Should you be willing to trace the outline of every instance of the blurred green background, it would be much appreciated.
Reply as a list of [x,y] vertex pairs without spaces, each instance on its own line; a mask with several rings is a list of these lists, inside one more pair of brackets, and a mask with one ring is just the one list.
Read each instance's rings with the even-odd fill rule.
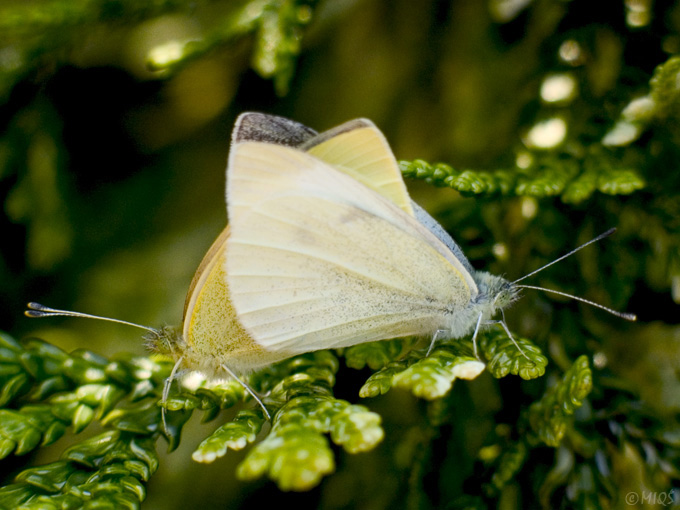
[[[449,229],[476,267],[516,278],[613,226],[619,227],[618,234],[532,280],[639,314],[641,322],[634,326],[573,303],[531,293],[507,314],[512,329],[539,343],[561,370],[580,354],[598,355],[602,366],[636,389],[660,417],[674,420],[680,407],[680,328],[680,173],[677,74],[680,69],[670,58],[680,50],[680,2],[641,0],[483,0],[329,0],[325,1],[259,0],[147,0],[0,1],[0,193],[4,206],[0,252],[0,328],[19,338],[31,333],[70,351],[82,347],[107,355],[122,351],[145,353],[138,333],[123,326],[71,319],[30,320],[22,315],[27,300],[154,326],[180,323],[185,292],[201,258],[227,221],[224,200],[224,173],[232,124],[240,112],[253,110],[287,116],[321,131],[353,118],[368,117],[384,132],[399,160],[444,161],[457,170],[531,172],[538,160],[548,186],[532,192],[462,194],[418,180],[406,181],[413,196]],[[411,451],[390,448],[425,411],[425,405],[406,395],[390,395],[369,404],[386,416],[386,440],[375,453],[340,457],[338,472],[311,493],[280,495],[271,483],[240,483],[233,474],[241,453],[204,467],[189,460],[196,442],[215,426],[195,424],[180,449],[169,457],[151,481],[145,508],[234,508],[271,503],[330,508],[380,508],[417,503],[397,500]],[[425,479],[425,484],[439,484],[439,496],[422,504],[442,505],[463,491],[477,452],[497,412],[515,413],[513,406],[532,402],[540,384],[482,380],[455,386],[457,403],[473,410],[466,426],[449,426],[447,437],[457,437],[433,463],[443,473],[457,473],[456,480]],[[565,200],[561,190],[545,192],[571,163],[584,178],[602,168],[631,171],[646,189],[595,193],[579,200]],[[355,401],[357,388],[350,375],[337,394]],[[631,467],[627,486],[654,487]],[[26,460],[37,464],[55,459],[63,441],[54,450]],[[668,61],[665,71],[650,85],[656,69]]]

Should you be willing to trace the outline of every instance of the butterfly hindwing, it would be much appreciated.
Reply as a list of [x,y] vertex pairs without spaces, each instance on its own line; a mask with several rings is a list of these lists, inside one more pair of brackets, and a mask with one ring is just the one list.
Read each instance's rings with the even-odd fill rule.
[[395,204],[410,215],[414,214],[409,196],[396,160],[384,136],[372,122],[366,119],[355,119],[307,140],[299,148],[311,154],[374,190]]

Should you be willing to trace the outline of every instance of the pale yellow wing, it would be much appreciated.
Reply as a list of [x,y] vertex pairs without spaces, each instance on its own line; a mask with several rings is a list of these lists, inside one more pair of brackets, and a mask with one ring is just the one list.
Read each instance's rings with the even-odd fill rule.
[[300,352],[342,346],[411,334],[430,334],[445,324],[447,314],[466,305],[478,291],[471,276],[442,242],[416,220],[381,195],[310,155],[290,148],[252,142],[233,146],[228,171],[228,203],[232,232],[227,242],[227,278],[232,300],[240,321],[256,342],[267,349]]
[[185,319],[192,314],[195,309],[198,298],[198,293],[205,284],[208,279],[211,278],[210,274],[218,264],[215,263],[219,256],[223,256],[226,240],[229,234],[229,227],[227,226],[219,235],[212,244],[204,256],[192,279],[186,296],[183,315]]
[[254,342],[238,321],[229,297],[225,272],[225,249],[229,231],[228,226],[221,233],[206,254],[192,281],[185,304],[183,327],[184,340],[191,349],[182,353],[185,357],[185,364],[194,369],[200,369],[216,373],[224,362],[235,372],[244,373],[286,358],[292,354],[284,352],[268,352]]
[[412,216],[414,213],[409,196],[396,160],[383,134],[372,122],[366,119],[355,119],[314,137],[302,144],[299,148],[315,156],[374,190]]

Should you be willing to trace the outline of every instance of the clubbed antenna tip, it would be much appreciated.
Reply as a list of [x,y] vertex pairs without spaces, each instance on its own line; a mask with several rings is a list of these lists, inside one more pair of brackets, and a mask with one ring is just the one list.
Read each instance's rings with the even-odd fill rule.
[[547,264],[512,282],[515,287],[538,290],[545,292],[552,293],[567,297],[604,310],[613,315],[626,320],[633,321],[637,321],[637,315],[630,313],[620,312],[583,298],[555,290],[536,286],[526,285],[518,285],[517,283],[574,254],[590,244],[597,242],[609,236],[615,232],[617,228],[611,228],[603,233]]
[[51,308],[35,302],[29,302],[24,313],[27,317],[34,318],[52,317],[59,316],[85,318],[105,321],[128,325],[134,327],[141,328],[158,336],[159,331],[153,328],[117,319],[99,316],[78,312]]

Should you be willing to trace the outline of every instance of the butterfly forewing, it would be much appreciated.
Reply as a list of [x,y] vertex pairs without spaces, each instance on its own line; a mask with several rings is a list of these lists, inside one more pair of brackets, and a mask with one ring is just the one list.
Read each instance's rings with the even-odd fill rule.
[[477,290],[470,274],[438,239],[413,218],[380,195],[308,154],[284,147],[245,142],[233,148],[229,166],[228,193],[232,232],[227,244],[227,277],[233,303],[242,324],[259,344],[270,350],[286,349],[299,352],[347,345],[409,334],[430,334],[443,325],[448,309],[468,303]]
[[[234,144],[247,141],[255,141],[296,147],[314,152],[320,159],[328,158],[328,164],[337,164],[339,170],[353,176],[369,187],[379,192],[411,214],[413,209],[402,204],[408,204],[410,200],[395,159],[383,135],[369,120],[357,119],[320,134],[299,123],[279,117],[252,112],[241,115],[235,125],[232,137]],[[216,240],[206,254],[191,283],[186,299],[183,323],[183,337],[191,349],[185,353],[189,365],[213,365],[214,370],[226,360],[233,371],[244,372],[286,357],[285,351],[272,352],[263,350],[243,328],[237,318],[229,293],[225,271],[226,258],[225,247],[230,230],[227,226]],[[360,131],[360,136],[353,136],[353,131]]]

